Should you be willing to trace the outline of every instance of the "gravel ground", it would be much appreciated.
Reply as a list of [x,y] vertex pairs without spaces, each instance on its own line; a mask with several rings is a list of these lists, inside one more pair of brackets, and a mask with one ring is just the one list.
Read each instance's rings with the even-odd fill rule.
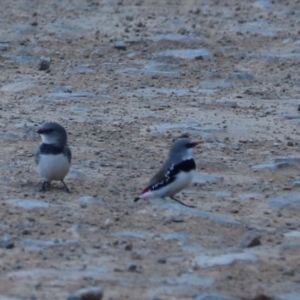
[[[40,299],[84,299],[80,294],[96,291],[98,296],[85,298],[115,300],[122,299],[271,300],[300,300],[300,174],[299,136],[300,44],[300,1],[136,0],[69,0],[53,1],[15,0],[1,2],[0,19],[0,133],[1,147],[0,168],[0,300]],[[183,202],[198,206],[194,210],[169,201],[157,199],[132,202],[164,160],[173,141],[186,136],[202,141],[195,151],[197,174],[192,185],[178,196]],[[53,183],[45,194],[38,191],[41,180],[35,170],[33,154],[40,140],[36,130],[44,121],[57,121],[67,129],[70,146],[73,152],[73,165],[66,182],[73,193],[65,194],[60,183]]]

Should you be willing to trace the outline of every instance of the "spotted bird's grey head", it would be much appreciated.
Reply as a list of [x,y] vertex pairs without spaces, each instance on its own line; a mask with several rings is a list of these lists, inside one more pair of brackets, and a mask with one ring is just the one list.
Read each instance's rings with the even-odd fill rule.
[[67,141],[67,135],[66,130],[62,126],[57,123],[53,122],[48,122],[50,123],[44,123],[37,132],[37,133],[41,135],[42,142],[46,144],[54,144],[59,146],[63,146],[66,145]]
[[171,159],[173,161],[180,161],[189,159],[193,158],[193,148],[197,146],[200,143],[198,142],[197,142],[187,138],[188,139],[182,139],[175,142],[170,150],[169,155],[169,159]]

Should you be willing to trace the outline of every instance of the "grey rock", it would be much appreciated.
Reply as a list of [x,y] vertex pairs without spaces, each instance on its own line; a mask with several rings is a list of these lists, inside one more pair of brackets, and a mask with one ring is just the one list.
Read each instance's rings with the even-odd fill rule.
[[252,166],[252,169],[256,171],[267,171],[265,170],[274,171],[289,168],[293,168],[297,169],[298,168],[292,160],[274,160],[274,162],[270,163],[265,163],[257,165]]
[[7,43],[1,43],[0,41],[0,50],[3,51],[7,51],[9,48],[9,44]]
[[117,42],[114,46],[114,48],[118,50],[123,50],[124,52],[127,48],[127,47],[125,42]]
[[196,300],[240,300],[237,298],[233,297],[224,295],[217,293],[206,293],[197,296]]
[[79,202],[82,204],[103,204],[103,201],[100,199],[99,198],[88,195],[84,195],[79,198]]
[[47,94],[48,97],[61,98],[65,99],[88,98],[92,98],[96,96],[94,93],[83,91],[79,91],[75,92],[66,92],[68,93],[63,92],[51,93]]
[[101,300],[103,296],[103,289],[100,287],[91,287],[87,288],[81,289],[71,294],[69,294],[68,299],[69,300]]
[[300,114],[298,113],[285,113],[287,114],[283,114],[280,116],[284,119],[292,120],[295,119],[300,119]]
[[279,157],[281,158],[275,158],[274,161],[276,163],[285,163],[289,165],[293,165],[296,166],[296,164],[300,164],[300,158],[298,157],[289,157],[285,158]]
[[16,246],[14,244],[13,238],[12,238],[8,236],[5,236],[1,238],[0,243],[0,248],[7,249],[12,249]]
[[284,237],[291,238],[300,238],[300,231],[292,230],[294,231],[290,231],[284,234]]
[[134,238],[147,239],[153,237],[154,234],[150,232],[141,230],[134,230],[130,231],[121,231],[113,233],[114,236],[121,237],[127,237]]
[[163,257],[161,259],[160,257],[157,261],[157,263],[161,264],[165,264],[167,261],[167,259]]
[[300,210],[300,193],[298,192],[289,192],[291,193],[286,193],[279,196],[273,197],[268,200],[267,203],[270,206],[278,208],[287,208]]
[[268,0],[259,0],[255,2],[254,1],[254,6],[263,10],[268,10],[272,8],[273,7],[272,3]]
[[81,74],[94,73],[94,70],[91,68],[84,66],[78,66],[74,67],[71,67],[67,69],[67,73],[74,74]]
[[254,34],[258,34],[267,37],[275,38],[278,37],[278,32],[275,30],[270,29],[269,30],[270,26],[266,21],[265,28],[261,28],[262,24],[257,24],[257,26],[247,26],[249,25],[240,26],[236,28],[237,32],[246,32]]
[[223,176],[217,174],[213,174],[201,173],[197,172],[193,178],[192,182],[201,185],[208,184],[215,184],[220,182],[224,180]]
[[78,246],[79,244],[79,242],[75,240],[63,240],[65,241],[53,240],[35,239],[31,239],[27,238],[22,240],[22,244],[31,249],[37,250],[52,247],[71,247]]
[[234,253],[230,254],[226,254],[218,256],[206,256],[208,255],[196,256],[193,260],[193,264],[200,267],[211,267],[225,265],[229,265],[236,261],[240,261],[257,262],[258,258],[254,255],[249,253]]
[[264,197],[264,195],[263,194],[255,193],[241,193],[239,196],[240,199],[244,201],[252,200],[257,199],[263,199]]
[[213,191],[212,194],[213,194],[217,197],[224,198],[228,197],[232,197],[232,194],[234,194],[230,191],[222,190],[224,191]]
[[260,242],[261,235],[259,233],[253,232],[247,232],[243,237],[241,241],[240,242],[240,247],[243,248],[249,248],[261,245],[261,240]]
[[155,53],[156,58],[157,57],[171,57],[183,59],[193,59],[202,58],[206,60],[213,60],[213,56],[211,52],[209,50],[202,48],[200,49],[188,49],[168,50],[162,51]]
[[0,139],[13,141],[14,140],[16,141],[20,139],[19,135],[9,132],[4,132],[6,133],[1,133],[0,135]]
[[20,63],[34,63],[34,64],[38,63],[39,59],[39,58],[34,56],[26,47],[19,47],[14,54],[8,53],[3,54],[2,57],[8,60],[11,60]]
[[129,264],[127,267],[127,271],[132,272],[138,271],[137,270],[137,265],[133,264]]
[[299,293],[297,292],[293,293],[292,291],[292,293],[278,294],[276,296],[278,300],[299,300]]
[[239,151],[241,147],[240,143],[239,145],[238,143],[237,145],[234,145],[233,148],[232,146],[233,150]]
[[183,275],[166,279],[166,283],[173,285],[187,285],[204,286],[208,287],[213,285],[214,284],[214,280],[206,278],[204,278],[201,276],[197,276],[189,274],[183,274]]
[[32,81],[28,79],[28,80],[19,81],[12,83],[4,85],[0,88],[0,91],[7,92],[11,92],[13,93],[26,90],[29,89],[37,88],[37,87]]
[[175,129],[191,129],[198,130],[200,127],[200,123],[196,121],[188,121],[190,122],[182,123],[165,123],[149,126],[151,130],[155,131],[155,130],[159,131],[163,131]]
[[150,76],[167,77],[178,77],[179,75],[180,74],[176,71],[165,71],[155,70],[144,68],[136,68],[130,67],[132,68],[124,68],[117,71],[117,72],[121,73],[138,74],[144,75],[146,76]]
[[172,215],[169,220],[169,222],[180,223],[180,222],[184,222],[184,218],[180,215]]
[[30,210],[42,208],[48,208],[52,206],[49,203],[34,199],[10,199],[6,202],[12,205],[26,209],[26,210]]
[[50,69],[51,58],[49,57],[41,57],[39,61],[38,68],[40,70],[45,71]]
[[228,80],[250,80],[250,81],[254,80],[254,77],[251,75],[247,73],[239,72],[234,72],[230,74],[229,73]]
[[189,234],[183,231],[179,232],[176,232],[156,235],[155,238],[157,239],[161,239],[165,241],[174,240],[180,241],[184,243],[186,243],[187,242],[189,238]]
[[206,72],[205,76],[210,79],[221,79],[222,77],[219,73],[215,72]]
[[155,209],[159,209],[160,210],[163,208],[176,212],[180,212],[181,214],[185,214],[209,219],[217,223],[234,224],[238,224],[240,223],[236,219],[218,214],[212,213],[205,211],[203,211],[197,208],[190,208],[182,205],[171,200],[157,199],[153,199],[152,201],[154,210]]
[[198,42],[201,40],[193,35],[185,35],[170,33],[169,34],[159,33],[152,37],[152,40],[155,42],[165,41],[169,41],[181,43],[185,43],[185,44]]
[[233,87],[232,83],[231,82],[217,81],[202,81],[200,84],[199,88],[202,89],[229,89]]

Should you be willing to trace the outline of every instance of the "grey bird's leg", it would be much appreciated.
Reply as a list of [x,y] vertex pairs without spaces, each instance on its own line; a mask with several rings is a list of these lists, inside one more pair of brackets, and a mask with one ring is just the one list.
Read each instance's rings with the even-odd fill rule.
[[48,182],[47,181],[43,181],[42,185],[39,191],[42,192],[46,192],[46,187],[45,187]]
[[191,208],[196,208],[196,206],[188,205],[175,198],[172,196],[170,196],[171,199],[179,203],[184,206]]
[[63,180],[60,181],[63,183],[63,184],[65,188],[65,191],[68,193],[70,193],[70,190],[69,189]]

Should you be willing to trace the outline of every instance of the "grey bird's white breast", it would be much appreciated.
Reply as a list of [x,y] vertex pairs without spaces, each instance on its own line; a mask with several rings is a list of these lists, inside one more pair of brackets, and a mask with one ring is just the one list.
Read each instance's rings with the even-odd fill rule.
[[37,170],[40,175],[44,180],[49,182],[53,180],[57,181],[61,180],[65,179],[64,178],[68,173],[70,169],[70,164],[68,158],[64,154],[60,153],[61,154],[39,154],[39,161],[37,166]]

